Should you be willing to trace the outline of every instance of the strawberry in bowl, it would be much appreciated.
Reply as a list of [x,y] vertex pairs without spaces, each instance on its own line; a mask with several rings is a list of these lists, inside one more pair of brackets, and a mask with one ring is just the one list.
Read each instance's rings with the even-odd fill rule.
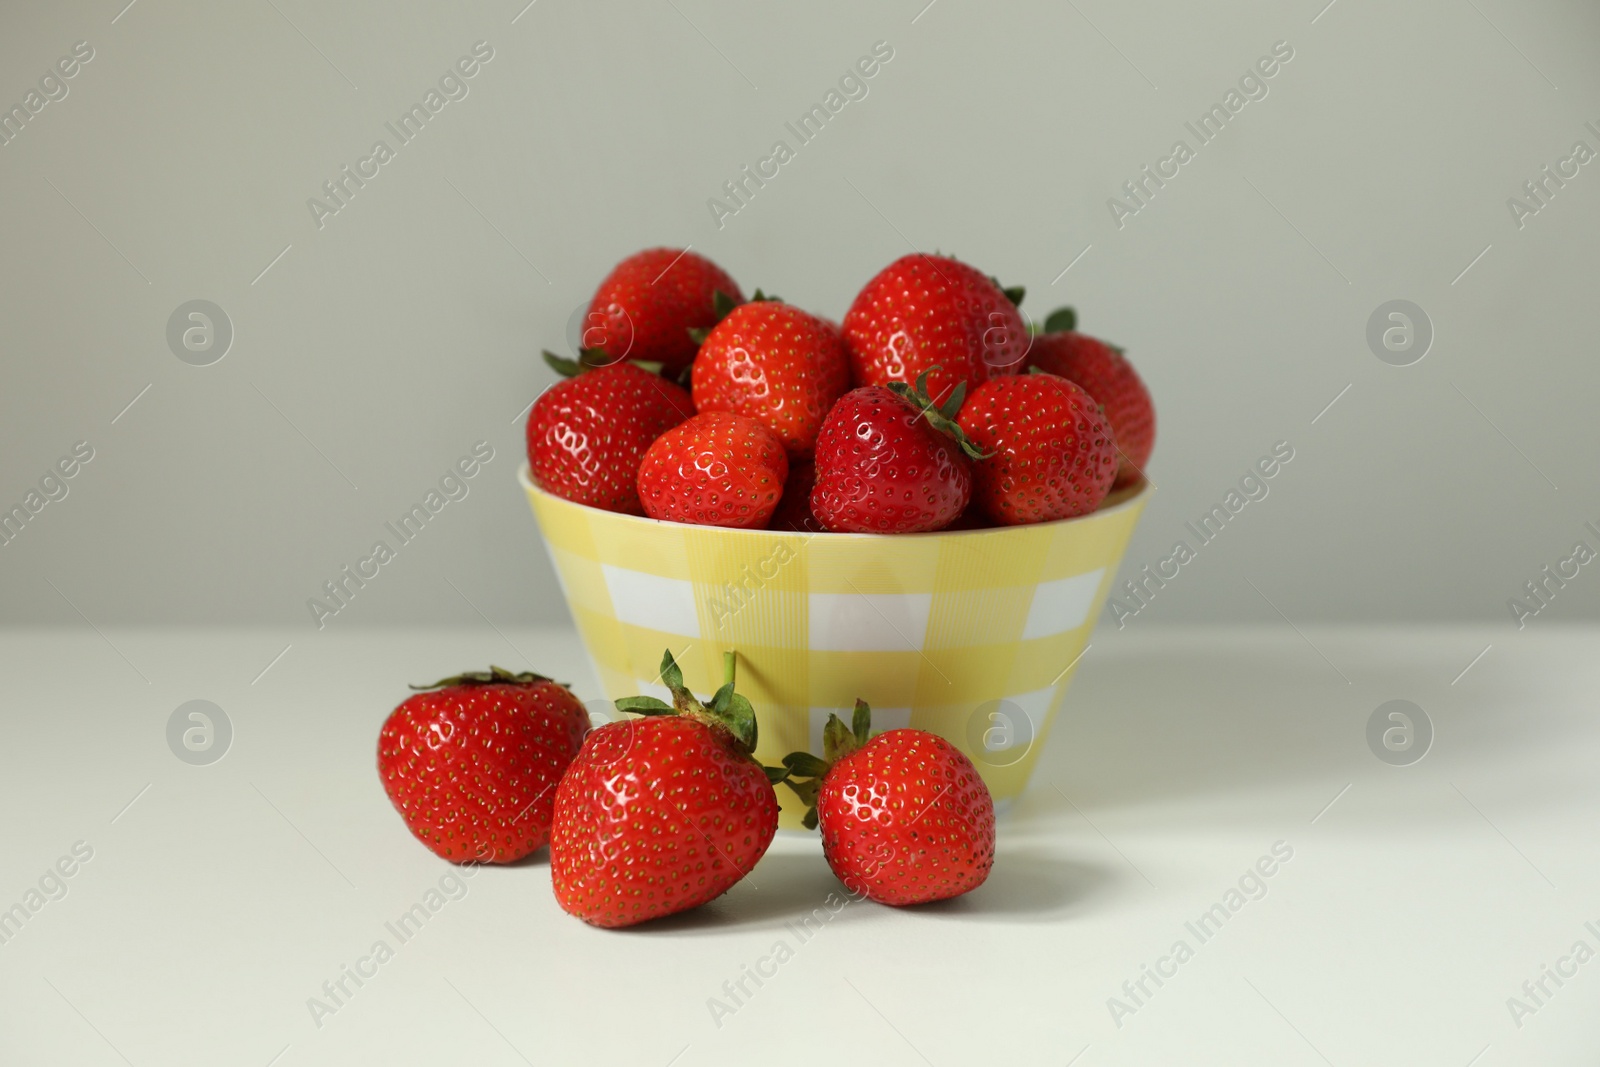
[[[712,298],[711,322],[684,334],[698,344],[686,369],[670,360],[631,367],[626,403],[587,397],[583,417],[564,415],[555,434],[588,444],[561,457],[579,471],[563,480],[533,450],[556,423],[536,406],[523,485],[573,618],[607,695],[619,700],[651,684],[665,643],[696,692],[716,689],[721,654],[738,647],[747,662],[745,690],[761,728],[755,757],[770,766],[792,751],[819,749],[827,715],[864,697],[885,724],[937,734],[965,757],[998,803],[1020,794],[1037,758],[1037,745],[999,755],[971,739],[991,734],[967,729],[978,709],[1004,700],[1030,717],[1029,739],[1045,737],[1105,602],[1150,489],[1138,473],[1149,462],[1149,428],[1124,356],[1109,359],[1058,315],[1036,336],[1016,307],[1022,295],[952,257],[916,254],[892,262],[866,282],[835,328],[829,315],[762,296]],[[784,826],[798,825],[806,806],[789,790],[779,792]],[[615,367],[580,373],[577,383]]]

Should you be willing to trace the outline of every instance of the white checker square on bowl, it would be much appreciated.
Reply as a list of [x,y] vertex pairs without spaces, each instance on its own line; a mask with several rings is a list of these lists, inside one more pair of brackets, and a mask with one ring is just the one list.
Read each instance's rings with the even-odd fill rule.
[[932,593],[874,594],[809,593],[808,598],[808,640],[810,649],[824,651],[918,651],[922,648],[932,604]]
[[1055,635],[1078,629],[1087,621],[1090,608],[1103,578],[1104,567],[1087,573],[1042,583],[1037,585],[1021,637],[1022,641]]
[[700,628],[692,583],[602,563],[602,569],[616,619],[621,622],[659,631],[691,637],[700,637]]
[[[853,708],[812,707],[809,711],[809,751],[820,757],[823,753],[823,736],[825,725],[830,714],[837,714],[847,725],[851,724]],[[875,706],[871,709],[873,735],[893,729],[910,727],[911,708],[880,708]]]

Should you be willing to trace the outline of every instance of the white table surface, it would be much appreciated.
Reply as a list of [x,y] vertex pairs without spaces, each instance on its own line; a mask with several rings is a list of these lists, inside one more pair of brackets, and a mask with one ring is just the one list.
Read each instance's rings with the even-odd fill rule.
[[[94,853],[0,950],[0,1063],[113,1065],[590,1064],[1037,1064],[1478,1065],[1594,1063],[1600,1054],[1600,959],[1585,962],[1532,1013],[1514,1021],[1506,1001],[1582,941],[1600,951],[1600,848],[1600,724],[1600,630],[1527,629],[1100,629],[1028,792],[1001,821],[997,864],[986,886],[962,900],[910,911],[850,902],[804,942],[790,925],[838,891],[814,838],[782,834],[749,880],[700,911],[630,931],[600,932],[562,914],[552,899],[543,852],[518,867],[481,870],[405,944],[385,929],[451,870],[412,840],[385,797],[373,768],[377,727],[405,688],[467,666],[531,664],[599,695],[570,631],[362,630],[330,624],[326,632],[234,629],[0,632],[4,683],[0,787],[7,832],[0,862],[0,910],[12,907],[80,840]],[[1364,739],[1368,716],[1391,697],[1416,701],[1437,730],[1431,752],[1411,767],[1380,763]],[[236,731],[226,756],[208,767],[182,764],[166,746],[165,723],[178,704],[201,697],[224,708]],[[1253,899],[1203,944],[1186,928],[1279,841],[1294,851]],[[383,939],[394,955],[317,1026],[306,1001]],[[1130,1015],[1114,1020],[1107,1001],[1183,938],[1194,953]],[[782,941],[793,953],[719,1027],[707,1002]]]

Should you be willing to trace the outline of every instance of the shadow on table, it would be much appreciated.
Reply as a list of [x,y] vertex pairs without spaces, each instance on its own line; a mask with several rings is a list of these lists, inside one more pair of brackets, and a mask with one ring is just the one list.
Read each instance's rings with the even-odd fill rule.
[[981,887],[963,896],[906,909],[908,914],[941,918],[952,917],[968,920],[994,919],[1008,922],[1027,921],[1058,921],[1112,889],[1118,878],[1109,868],[1026,850],[1013,850],[1000,853],[987,880]]
[[712,930],[757,927],[777,927],[791,920],[798,920],[818,908],[826,908],[830,893],[837,893],[842,899],[845,891],[828,866],[819,848],[813,853],[767,853],[750,874],[722,896],[704,906],[625,929],[626,933],[665,935]]
[[[812,927],[861,920],[874,910],[888,908],[867,900],[851,900],[843,884],[833,875],[820,851],[813,854],[768,854],[746,879],[720,898],[700,908],[625,929],[629,933],[666,936],[687,933],[807,923]],[[1024,849],[1001,853],[983,886],[959,898],[895,910],[904,915],[1014,922],[1059,920],[1110,889],[1117,877],[1110,869],[1077,861],[1069,861]]]
[[[1434,749],[1412,775],[1431,774],[1442,760],[1499,762],[1527,741],[1504,710],[1529,698],[1505,690],[1505,683],[1482,676],[1471,693],[1449,688],[1453,660],[1429,649],[1338,645],[1323,639],[1339,668],[1321,659],[1311,647],[1251,642],[1244,633],[1238,641],[1216,640],[1200,648],[1156,639],[1122,647],[1097,662],[1086,662],[1065,700],[1027,792],[1003,820],[1001,828],[1033,825],[1065,806],[1054,785],[1087,811],[1183,800],[1204,803],[1296,783],[1315,782],[1330,795],[1351,778],[1391,771],[1368,748],[1365,725],[1376,708],[1393,697],[1414,700],[1430,714],[1436,732]],[[1473,651],[1463,640],[1463,664]]]
[[544,845],[521,859],[502,865],[509,868],[549,867],[549,845]]

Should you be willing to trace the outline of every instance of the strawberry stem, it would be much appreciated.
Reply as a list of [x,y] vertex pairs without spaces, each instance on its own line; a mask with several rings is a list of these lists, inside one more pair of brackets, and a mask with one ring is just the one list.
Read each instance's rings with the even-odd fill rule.
[[758,728],[753,708],[748,699],[734,690],[737,655],[734,651],[724,652],[724,683],[708,702],[701,701],[685,687],[681,669],[669,649],[664,654],[661,665],[660,678],[670,691],[674,701],[670,705],[654,697],[641,695],[623,698],[613,702],[619,711],[647,716],[680,715],[728,730],[743,753],[748,756],[754,751],[758,740]]
[[808,829],[816,829],[818,821],[816,805],[821,785],[827,774],[838,761],[854,752],[867,742],[871,734],[871,711],[867,702],[857,698],[853,712],[851,725],[847,726],[837,714],[830,714],[824,729],[824,753],[822,757],[803,751],[792,752],[783,758],[781,767],[764,767],[771,784],[785,783],[808,806],[802,824]]
[[514,673],[498,666],[491,665],[488,671],[466,671],[426,685],[410,685],[409,688],[415,691],[427,691],[449,687],[497,684],[530,685],[553,680],[545,676],[532,672]]
[[966,395],[967,382],[962,381],[953,388],[944,405],[936,405],[927,392],[927,379],[930,372],[942,368],[936,364],[919,374],[914,387],[903,382],[890,382],[887,387],[897,395],[918,407],[920,416],[925,417],[933,428],[954,440],[965,454],[972,459],[987,459],[992,453],[984,453],[967,435],[956,421],[956,416]]

